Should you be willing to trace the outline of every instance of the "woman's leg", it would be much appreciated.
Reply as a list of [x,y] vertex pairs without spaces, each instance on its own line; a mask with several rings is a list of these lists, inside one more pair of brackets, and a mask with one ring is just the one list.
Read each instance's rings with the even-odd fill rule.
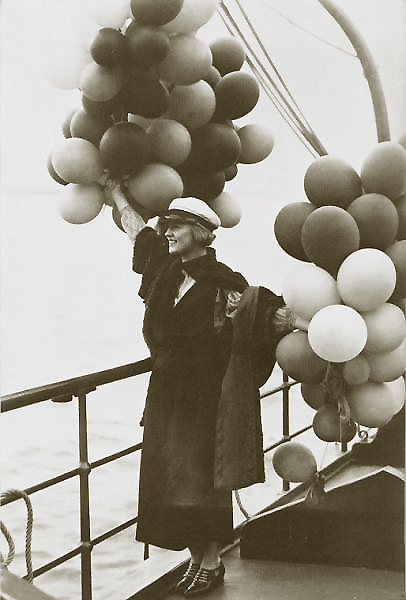
[[200,568],[201,562],[203,558],[204,553],[204,549],[197,547],[189,547],[189,549],[191,556],[189,564],[184,574],[180,580],[175,586],[175,591],[179,593],[183,593],[192,583],[194,579]]
[[201,567],[210,570],[216,569],[220,564],[221,561],[220,556],[221,545],[217,542],[209,542],[202,558],[201,563]]

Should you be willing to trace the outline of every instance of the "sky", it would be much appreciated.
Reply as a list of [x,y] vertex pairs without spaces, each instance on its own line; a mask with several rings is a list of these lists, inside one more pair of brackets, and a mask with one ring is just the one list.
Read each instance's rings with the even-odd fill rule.
[[[142,306],[138,307],[124,334],[122,313],[131,312],[132,293],[136,297],[137,285],[128,267],[131,251],[128,240],[111,222],[111,217],[106,210],[89,224],[75,226],[62,221],[57,210],[57,195],[61,187],[50,178],[45,165],[53,146],[62,136],[61,126],[68,112],[80,105],[80,90],[61,90],[49,84],[43,77],[54,64],[71,68],[70,54],[65,54],[74,33],[82,39],[94,32],[94,22],[83,18],[83,8],[96,0],[0,0],[1,38],[0,138],[2,349],[4,368],[17,372],[16,365],[23,364],[25,376],[15,374],[9,381],[19,388],[73,375],[132,361],[130,327],[138,328]],[[243,3],[266,48],[297,103],[329,153],[345,160],[358,170],[377,141],[371,99],[362,68],[342,30],[317,0],[250,0]],[[257,123],[266,125],[274,133],[275,145],[269,157],[257,165],[242,165],[236,178],[226,184],[226,189],[241,206],[242,218],[238,227],[220,230],[216,242],[219,259],[243,273],[252,285],[264,285],[279,294],[288,270],[294,268],[296,261],[285,254],[275,241],[273,223],[280,209],[290,202],[306,200],[303,188],[304,173],[314,158],[290,130],[265,95],[261,94],[258,106],[236,124]],[[345,11],[363,36],[376,62],[385,92],[392,139],[396,141],[406,130],[406,0],[336,0],[335,4]],[[207,42],[228,35],[220,19],[216,15],[196,35]],[[43,341],[44,349],[38,349],[38,339]],[[117,331],[121,332],[121,346],[117,341]],[[81,19],[73,10],[80,7]]]

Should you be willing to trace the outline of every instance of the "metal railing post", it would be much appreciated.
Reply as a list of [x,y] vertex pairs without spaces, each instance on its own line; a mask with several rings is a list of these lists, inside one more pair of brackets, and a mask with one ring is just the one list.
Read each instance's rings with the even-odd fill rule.
[[[290,427],[289,404],[289,386],[284,386],[283,391],[283,404],[282,427],[282,436],[284,439],[288,439],[290,434]],[[290,485],[288,481],[283,481],[283,491],[287,491],[290,489]],[[283,384],[287,384],[289,378],[287,374],[283,371]]]
[[80,520],[81,542],[81,578],[82,600],[91,600],[92,596],[91,554],[92,548],[90,533],[90,512],[89,489],[89,476],[91,469],[88,459],[88,442],[86,393],[79,393],[78,398],[79,424],[79,470],[80,492]]

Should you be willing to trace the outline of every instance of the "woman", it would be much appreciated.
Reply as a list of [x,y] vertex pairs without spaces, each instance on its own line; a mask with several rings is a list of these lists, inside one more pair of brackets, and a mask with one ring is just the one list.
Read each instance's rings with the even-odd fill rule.
[[143,275],[139,293],[146,303],[143,334],[151,353],[153,365],[142,423],[144,430],[139,487],[139,506],[136,540],[173,550],[189,548],[191,557],[187,570],[174,589],[188,597],[202,594],[223,582],[225,570],[220,557],[220,549],[233,541],[232,499],[231,490],[214,488],[214,458],[217,408],[232,343],[232,317],[242,293],[248,285],[244,277],[217,261],[214,249],[209,246],[215,238],[214,231],[221,225],[218,216],[206,203],[195,198],[180,198],[172,202],[165,217],[159,220],[158,231],[146,226],[139,214],[127,203],[118,186],[112,189],[112,196],[121,213],[123,226],[134,245],[133,269]]

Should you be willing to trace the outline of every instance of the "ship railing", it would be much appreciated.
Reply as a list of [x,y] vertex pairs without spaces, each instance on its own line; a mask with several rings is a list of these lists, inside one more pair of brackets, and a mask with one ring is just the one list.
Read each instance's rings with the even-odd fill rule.
[[[96,468],[142,450],[142,443],[135,444],[89,463],[88,447],[87,395],[103,385],[134,377],[151,371],[152,363],[150,357],[136,362],[43,386],[7,395],[1,397],[2,412],[7,412],[48,401],[69,402],[76,396],[78,403],[79,452],[79,465],[75,468],[25,489],[24,493],[29,496],[75,477],[79,477],[80,508],[80,545],[68,552],[32,571],[31,580],[46,573],[79,555],[81,563],[81,580],[82,600],[92,600],[92,548],[136,524],[137,515],[94,538],[91,538],[90,517],[89,475]],[[297,383],[283,374],[283,381],[281,385],[263,393],[261,399],[281,392],[283,397],[282,437],[264,449],[265,453],[311,429],[311,424],[290,433],[289,402],[289,389]],[[16,500],[13,496],[3,495],[2,504],[8,504]],[[144,559],[148,558],[148,546],[144,546]],[[283,482],[283,490],[289,490],[289,482]]]

